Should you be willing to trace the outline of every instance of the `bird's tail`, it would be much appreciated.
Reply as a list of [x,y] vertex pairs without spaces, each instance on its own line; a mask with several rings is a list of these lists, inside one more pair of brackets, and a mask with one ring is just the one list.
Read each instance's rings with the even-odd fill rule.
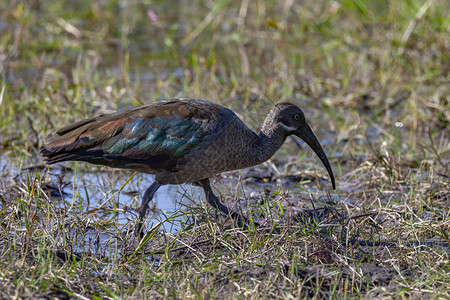
[[44,146],[41,150],[41,154],[45,159],[48,164],[53,164],[58,162],[67,161],[82,160],[83,157],[97,157],[103,152],[99,146],[102,141],[93,137],[92,134],[92,130],[95,125],[96,118],[92,118],[73,123],[66,126],[53,133],[49,134],[45,139]]

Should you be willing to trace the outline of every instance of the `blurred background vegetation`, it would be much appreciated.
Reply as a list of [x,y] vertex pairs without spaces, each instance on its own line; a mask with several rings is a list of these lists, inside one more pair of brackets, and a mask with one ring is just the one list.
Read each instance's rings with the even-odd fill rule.
[[[290,101],[302,107],[332,163],[342,196],[350,195],[360,203],[367,201],[369,208],[404,210],[405,215],[419,211],[434,211],[425,227],[410,226],[410,218],[401,216],[392,230],[385,229],[387,238],[398,238],[398,232],[418,239],[436,237],[448,241],[450,194],[448,169],[450,158],[448,126],[450,118],[450,3],[446,0],[418,0],[402,1],[372,0],[314,1],[228,0],[208,1],[94,0],[26,1],[0,1],[0,165],[3,178],[0,182],[1,213],[12,217],[2,234],[4,239],[23,246],[11,254],[7,251],[4,277],[9,290],[2,295],[33,295],[33,282],[45,288],[47,283],[29,269],[24,282],[14,268],[15,264],[25,265],[29,240],[41,240],[43,248],[49,247],[38,231],[27,227],[27,235],[15,235],[29,219],[14,216],[18,210],[30,216],[35,212],[5,200],[13,189],[17,202],[33,198],[34,185],[26,167],[43,164],[38,152],[47,134],[65,124],[83,118],[173,97],[204,98],[220,103],[236,111],[252,129],[257,130],[271,106],[278,101]],[[402,265],[419,266],[420,286],[404,281],[391,295],[401,295],[406,289],[411,297],[420,288],[448,297],[448,261],[433,255],[416,260],[417,255],[413,252],[408,255],[393,255],[382,263],[401,257]],[[183,274],[166,273],[156,288],[149,283],[148,290],[174,296],[189,294],[210,297],[227,294],[208,288],[196,294],[172,278],[197,278],[187,264],[179,268]],[[121,279],[88,289],[87,295],[130,295]],[[341,295],[361,295],[374,286],[357,285],[335,284]],[[299,171],[315,165],[318,173],[325,174],[317,160],[301,160]],[[288,144],[275,158],[280,160],[287,155],[298,155],[298,148]],[[251,294],[252,284],[241,295],[267,297],[268,293]],[[75,283],[68,289],[82,293],[84,283]],[[114,273],[134,277],[135,273],[119,268]],[[280,298],[297,290],[285,289],[286,294],[270,290]],[[216,276],[215,268],[203,272],[202,276]],[[69,272],[60,276],[74,281]],[[314,156],[309,150],[299,158]],[[289,272],[288,276],[294,283],[297,278]],[[15,240],[17,236],[23,238],[23,245]],[[378,199],[390,199],[386,205]],[[18,261],[13,254],[22,253]],[[143,271],[152,269],[145,264]]]
[[[30,134],[30,120],[41,138],[47,131],[80,117],[151,102],[163,98],[182,97],[205,98],[224,104],[239,112],[256,129],[273,102],[288,100],[303,106],[315,126],[330,129],[335,139],[352,138],[354,125],[373,123],[390,133],[404,132],[407,145],[427,144],[429,135],[439,140],[436,135],[448,126],[449,22],[450,9],[447,1],[248,1],[143,1],[6,1],[0,4],[0,46],[2,98],[0,127],[4,136],[2,143],[22,145]],[[17,142],[10,143],[9,138],[25,130]]]

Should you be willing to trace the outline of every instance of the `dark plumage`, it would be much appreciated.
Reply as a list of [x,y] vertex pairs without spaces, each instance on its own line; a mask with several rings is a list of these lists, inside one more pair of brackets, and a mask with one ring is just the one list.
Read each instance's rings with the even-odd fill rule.
[[119,168],[130,169],[155,175],[155,181],[146,191],[143,196],[137,230],[140,231],[148,204],[156,191],[161,185],[172,184],[192,183],[203,187],[208,201],[211,205],[225,213],[239,219],[237,214],[228,210],[213,193],[208,179],[221,172],[249,167],[266,161],[280,148],[287,136],[293,134],[303,139],[317,154],[328,171],[334,189],[335,182],[332,170],[324,151],[305,119],[303,112],[296,105],[285,102],[276,104],[269,113],[259,134],[254,133],[240,120],[234,112],[218,104],[204,100],[190,99],[183,100],[179,99],[162,102],[87,119],[70,124],[49,135],[41,152],[49,164],[65,161],[84,161]]

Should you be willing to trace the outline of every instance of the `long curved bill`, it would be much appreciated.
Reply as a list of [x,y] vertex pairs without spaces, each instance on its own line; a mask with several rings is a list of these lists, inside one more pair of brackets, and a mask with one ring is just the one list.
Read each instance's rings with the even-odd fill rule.
[[308,124],[306,122],[306,126],[298,129],[292,133],[300,138],[309,145],[316,154],[320,159],[328,172],[331,180],[333,189],[336,190],[335,180],[332,169],[327,157],[318,140],[314,133]]

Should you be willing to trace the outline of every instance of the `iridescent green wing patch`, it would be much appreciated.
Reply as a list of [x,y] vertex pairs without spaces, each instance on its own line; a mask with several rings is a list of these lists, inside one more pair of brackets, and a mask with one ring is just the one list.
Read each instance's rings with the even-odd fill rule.
[[119,155],[127,151],[132,150],[137,154],[140,152],[151,154],[165,153],[177,157],[185,155],[189,153],[199,145],[207,133],[201,129],[200,125],[188,119],[169,117],[159,118],[145,119],[147,118],[134,119],[131,123],[124,126],[122,133],[104,142],[103,146],[103,150],[110,155]]

